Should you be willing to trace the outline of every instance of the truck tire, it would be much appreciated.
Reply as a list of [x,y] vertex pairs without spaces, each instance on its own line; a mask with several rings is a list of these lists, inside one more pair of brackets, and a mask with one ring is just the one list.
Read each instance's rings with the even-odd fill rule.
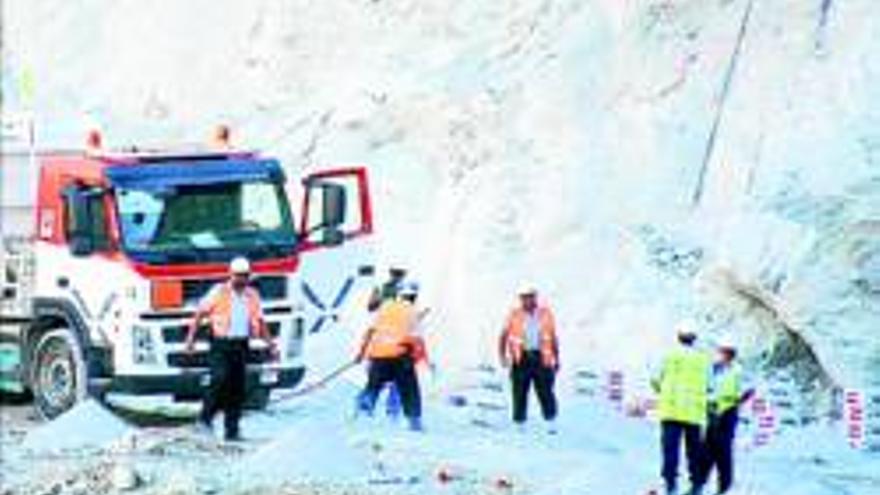
[[85,361],[81,346],[74,332],[68,328],[57,328],[48,331],[40,337],[33,351],[30,374],[35,407],[40,416],[47,420],[51,420],[71,408],[87,396],[87,377]]

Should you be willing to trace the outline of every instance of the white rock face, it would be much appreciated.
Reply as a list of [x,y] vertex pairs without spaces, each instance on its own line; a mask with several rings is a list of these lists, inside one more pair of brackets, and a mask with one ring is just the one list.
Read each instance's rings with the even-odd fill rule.
[[[292,171],[341,162],[370,163],[376,187],[379,228],[386,247],[412,252],[435,313],[437,355],[444,362],[471,363],[493,359],[494,339],[519,279],[536,279],[560,316],[565,364],[597,363],[641,369],[668,340],[673,321],[702,314],[710,331],[732,326],[753,351],[765,350],[784,327],[801,336],[837,386],[864,386],[876,375],[880,362],[880,56],[880,4],[873,0],[642,0],[518,0],[453,3],[435,0],[352,2],[174,0],[72,3],[59,0],[4,2],[3,86],[9,108],[34,106],[43,143],[78,144],[84,121],[99,121],[110,143],[200,141],[217,121],[232,124],[244,142],[277,153]],[[21,89],[32,78],[33,95]]]

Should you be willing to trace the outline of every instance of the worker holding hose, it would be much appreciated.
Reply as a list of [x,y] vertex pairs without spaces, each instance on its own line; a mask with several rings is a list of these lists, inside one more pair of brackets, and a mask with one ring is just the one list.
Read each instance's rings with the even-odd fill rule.
[[364,336],[355,361],[360,363],[365,357],[369,359],[368,381],[361,395],[358,407],[367,412],[372,411],[379,394],[386,384],[393,383],[399,392],[403,410],[411,430],[418,431],[422,430],[421,415],[421,396],[416,369],[416,363],[419,355],[424,355],[424,343],[418,332],[419,316],[416,307],[416,302],[418,295],[418,284],[409,281],[402,288],[397,299],[386,301],[377,311],[373,325],[369,328]]

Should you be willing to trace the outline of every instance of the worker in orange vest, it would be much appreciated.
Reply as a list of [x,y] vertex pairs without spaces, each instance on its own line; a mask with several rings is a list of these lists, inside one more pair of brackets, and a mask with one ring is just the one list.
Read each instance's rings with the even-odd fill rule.
[[553,313],[547,306],[538,304],[538,290],[532,285],[524,285],[518,293],[519,305],[510,312],[499,339],[499,354],[502,367],[511,367],[510,376],[512,387],[512,411],[513,421],[521,427],[526,422],[529,389],[534,385],[544,418],[549,424],[548,433],[556,434],[554,422],[558,412],[558,405],[554,390],[555,376],[559,367],[558,341]]
[[404,414],[408,420],[410,429],[417,431],[422,430],[421,417],[421,398],[417,374],[415,369],[416,361],[423,350],[424,343],[418,332],[419,316],[416,309],[416,302],[418,295],[418,285],[408,281],[400,291],[398,298],[384,302],[377,311],[373,325],[366,332],[355,361],[360,362],[365,358],[369,358],[368,379],[366,386],[360,397],[359,407],[366,412],[372,411],[379,394],[386,384],[393,383],[399,392]]
[[230,264],[230,279],[226,282],[216,284],[200,303],[190,323],[185,344],[187,353],[193,353],[196,333],[203,319],[208,318],[210,322],[211,336],[208,364],[210,369],[210,386],[206,392],[200,417],[201,427],[210,432],[214,416],[221,409],[224,413],[225,439],[232,441],[241,439],[239,425],[245,396],[245,371],[250,337],[259,337],[267,342],[273,356],[277,356],[277,350],[267,331],[262,312],[260,297],[257,290],[249,286],[250,265],[246,258],[236,257]]
[[[397,299],[399,291],[403,288],[407,272],[399,261],[395,261],[389,265],[388,274],[388,280],[373,289],[367,304],[368,311],[372,313],[378,310],[385,301]],[[389,383],[386,387],[387,391],[386,408],[386,413],[389,418],[396,420],[400,415],[401,406],[400,395],[394,383]],[[359,411],[372,415],[373,411],[365,409],[367,403],[363,401],[365,397],[362,392],[358,397]]]

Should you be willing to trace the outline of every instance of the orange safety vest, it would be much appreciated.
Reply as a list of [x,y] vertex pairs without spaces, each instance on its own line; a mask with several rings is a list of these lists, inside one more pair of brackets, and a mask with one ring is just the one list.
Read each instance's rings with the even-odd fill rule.
[[[529,316],[527,312],[521,308],[515,308],[509,315],[505,329],[507,336],[507,348],[508,358],[512,360],[514,364],[520,364],[525,348],[525,336],[527,320]],[[550,309],[546,307],[537,307],[537,314],[540,330],[540,350],[543,365],[547,367],[555,367],[558,361],[555,346],[555,339],[556,331],[554,318]]]
[[[210,303],[208,310],[212,327],[212,332],[215,337],[223,337],[229,334],[231,322],[233,289],[227,282],[222,286],[217,295]],[[260,326],[262,319],[261,303],[258,292],[253,287],[247,287],[244,291],[244,295],[248,318],[249,326],[249,334],[254,337]]]
[[414,305],[406,301],[390,300],[382,304],[377,312],[367,353],[368,357],[372,359],[385,359],[401,357],[416,343],[418,338],[415,334],[415,328],[417,317]]

